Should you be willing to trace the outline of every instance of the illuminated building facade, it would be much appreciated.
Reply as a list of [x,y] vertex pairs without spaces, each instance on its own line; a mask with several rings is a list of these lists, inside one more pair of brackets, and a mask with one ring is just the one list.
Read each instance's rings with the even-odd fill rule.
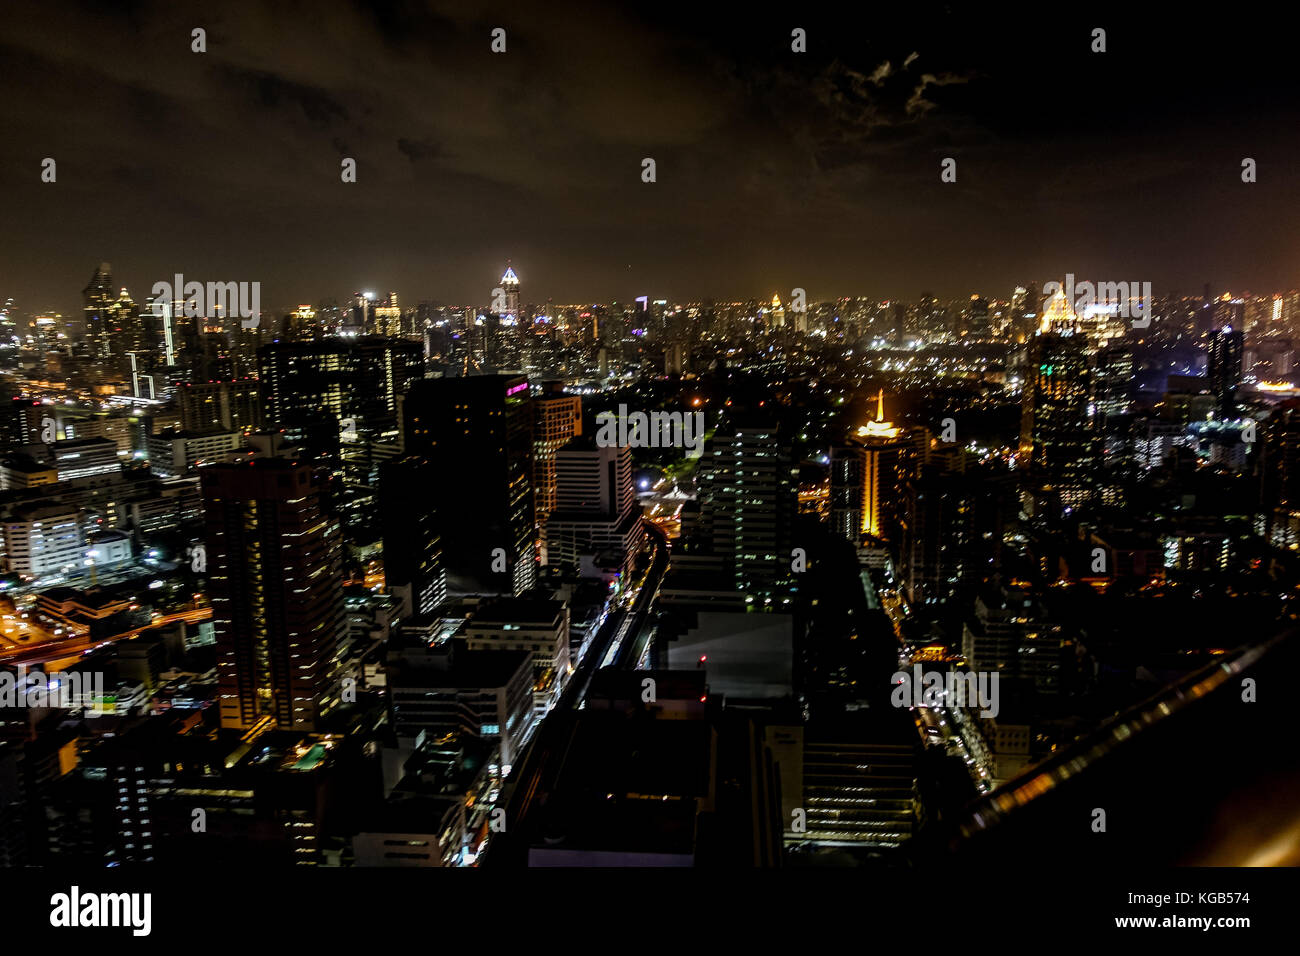
[[1091,498],[1100,447],[1090,417],[1093,377],[1084,335],[1069,330],[1068,324],[1053,322],[1050,316],[1044,316],[1044,326],[1064,330],[1041,332],[1031,341],[1024,388],[1019,459],[1019,467],[1025,469],[1031,497],[1050,497],[1061,508],[1074,508]]
[[556,506],[556,478],[555,461],[557,451],[573,438],[582,434],[581,397],[562,394],[558,383],[552,383],[534,402],[534,484],[536,519],[539,526],[543,525]]
[[[423,375],[423,348],[418,342],[378,337],[335,337],[306,342],[277,342],[259,348],[258,361],[266,421],[289,431],[293,441],[303,443],[315,453],[332,452],[336,447],[343,429],[362,440],[396,422],[398,396]],[[349,419],[352,423],[350,430],[343,424]]]
[[338,657],[346,632],[342,571],[342,539],[338,522],[324,512],[310,466],[284,458],[256,458],[247,462],[212,465],[200,470],[205,516],[206,561],[218,653],[219,702],[222,727],[249,729],[268,719],[277,730],[315,731],[321,716],[336,701]]
[[705,448],[697,482],[702,507],[701,526],[714,554],[721,556],[728,570],[734,575],[736,589],[757,605],[780,601],[788,584],[793,523],[797,510],[797,494],[791,448],[774,423],[755,420],[719,429]]
[[519,280],[508,260],[506,269],[500,280],[500,287],[503,291],[505,307],[501,314],[502,318],[507,320],[512,324],[521,322],[520,309],[520,291]]
[[890,516],[900,500],[901,486],[909,445],[901,429],[884,419],[883,390],[878,394],[876,419],[857,429],[856,435],[846,442],[831,448],[831,513],[833,530],[857,544],[864,535],[888,539],[896,538],[896,529]]
[[1216,398],[1218,415],[1223,418],[1235,418],[1237,410],[1237,392],[1241,382],[1243,354],[1243,333],[1240,326],[1225,325],[1212,334],[1208,348],[1207,373],[1211,392]]

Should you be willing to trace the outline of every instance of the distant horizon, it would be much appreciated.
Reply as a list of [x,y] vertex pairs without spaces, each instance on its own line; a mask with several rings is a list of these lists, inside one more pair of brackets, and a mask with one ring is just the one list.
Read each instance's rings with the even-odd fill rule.
[[[474,301],[458,301],[425,295],[417,296],[387,285],[363,285],[346,293],[320,294],[298,297],[290,305],[287,299],[262,311],[287,313],[300,305],[316,306],[333,298],[340,306],[347,308],[356,292],[371,293],[377,302],[395,291],[402,309],[426,302],[447,308],[480,308],[491,300],[492,286],[488,285]],[[711,302],[718,305],[769,300],[773,292],[738,296],[700,296],[682,297],[649,292],[640,292],[625,296],[580,299],[536,298],[528,296],[527,266],[520,276],[521,305],[572,307],[635,303],[637,296],[648,294],[651,302],[662,299],[675,304],[693,304]],[[820,295],[806,288],[808,306],[853,299],[885,303],[901,302],[912,305],[928,294],[945,304],[978,297],[991,301],[1008,302],[1018,286],[1043,295],[1044,284],[1067,273],[1052,274],[1034,286],[1012,283],[1005,294],[987,293],[978,288],[953,294],[939,294],[926,287],[913,295],[881,296],[863,293]],[[80,300],[81,292],[101,263],[107,262],[112,268],[113,286],[118,289],[125,288],[134,302],[142,303],[150,298],[150,294],[137,294],[137,288],[152,290],[154,282],[171,281],[174,271],[145,282],[122,282],[114,260],[99,259],[72,295]],[[1300,285],[1263,290],[1227,288],[1210,281],[1211,298],[1233,297],[1265,298],[1300,293]],[[0,287],[0,300],[13,299],[18,313],[31,316],[54,313],[67,317],[81,311],[83,305],[78,302],[66,308],[33,308],[6,289]],[[1155,298],[1179,297],[1186,299],[1202,299],[1205,282],[1164,290],[1157,286],[1152,290]],[[212,275],[198,271],[176,270],[194,281],[261,281],[255,276]],[[773,289],[787,305],[793,287]],[[1092,276],[1093,281],[1126,281],[1122,276]],[[263,292],[263,300],[274,302],[274,297]],[[1082,281],[1084,274],[1075,272],[1076,277]]]

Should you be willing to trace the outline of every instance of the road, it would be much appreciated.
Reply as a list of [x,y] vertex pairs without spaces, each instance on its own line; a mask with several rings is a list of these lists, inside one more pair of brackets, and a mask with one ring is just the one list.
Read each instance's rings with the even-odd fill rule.
[[648,539],[655,552],[648,569],[640,583],[628,592],[631,608],[612,611],[604,622],[557,704],[544,719],[523,757],[514,767],[504,787],[499,805],[505,809],[509,830],[493,838],[486,855],[479,859],[482,865],[526,865],[527,838],[517,833],[517,823],[524,820],[548,777],[554,777],[563,761],[576,713],[583,706],[594,674],[609,661],[636,661],[635,648],[642,640],[642,633],[669,564],[669,549],[666,535],[653,524],[645,522]]
[[[949,753],[962,759],[978,791],[984,793],[992,789],[992,777],[989,769],[980,763],[977,754],[981,752],[965,740],[968,722],[962,721],[947,707],[931,707],[917,706],[912,709],[915,724],[924,746],[943,746]],[[912,668],[914,648],[906,642],[902,627],[908,613],[907,604],[896,589],[882,589],[879,593],[881,605],[890,619],[900,644],[899,666],[903,671]],[[951,665],[946,663],[941,665],[945,670]]]
[[17,666],[24,665],[45,664],[83,656],[91,650],[136,637],[145,630],[177,621],[196,623],[212,618],[212,609],[208,607],[165,615],[153,619],[148,625],[128,630],[115,635],[93,639],[87,633],[29,646],[0,648],[0,663]]

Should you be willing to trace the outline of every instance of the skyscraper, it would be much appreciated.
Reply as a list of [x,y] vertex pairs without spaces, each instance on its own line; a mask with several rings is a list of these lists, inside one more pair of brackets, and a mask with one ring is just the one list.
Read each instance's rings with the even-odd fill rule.
[[437,465],[427,457],[411,455],[385,463],[381,469],[379,504],[380,508],[385,580],[387,591],[403,602],[403,614],[431,615],[447,596],[446,572],[442,565],[442,547],[437,510],[440,501],[428,491],[436,480]]
[[726,567],[734,576],[736,589],[760,604],[777,598],[789,582],[794,519],[797,509],[792,450],[774,422],[741,416],[732,424],[720,426],[706,447],[696,483],[702,505],[701,526],[714,554],[721,556]]
[[105,262],[100,264],[83,292],[83,318],[88,349],[92,357],[101,358],[142,347],[143,334],[140,328],[136,307],[125,289],[114,288],[110,264]]
[[264,346],[257,351],[266,420],[289,431],[292,439],[316,454],[334,450],[343,429],[362,439],[396,422],[398,395],[423,374],[423,352],[419,342],[379,337],[336,337],[304,342],[278,342]]
[[1242,379],[1243,333],[1240,325],[1227,324],[1220,328],[1211,335],[1208,350],[1207,372],[1210,389],[1216,399],[1218,414],[1223,418],[1235,418],[1237,409],[1236,395]]
[[374,332],[380,336],[395,337],[402,333],[401,311],[397,292],[391,292],[372,309]]
[[769,329],[779,329],[785,327],[785,311],[778,294],[774,294],[766,317],[767,321],[767,325]]
[[523,322],[520,312],[520,291],[518,278],[507,259],[507,268],[500,281],[500,287],[504,294],[504,309],[500,311],[501,316],[519,324]]
[[1045,496],[1054,502],[1052,508],[1073,508],[1088,500],[1092,494],[1100,447],[1088,412],[1092,396],[1092,372],[1086,352],[1086,337],[1051,321],[1050,311],[1043,324],[1063,330],[1038,333],[1031,341],[1023,396],[1019,467],[1026,470],[1029,493],[1034,497]]
[[581,434],[581,399],[577,396],[563,395],[561,383],[547,383],[541,396],[534,399],[534,489],[537,524],[541,527],[555,508],[555,458],[557,451],[573,438]]
[[500,374],[441,379],[425,379],[417,382],[401,400],[402,436],[406,453],[427,456],[438,464],[426,493],[438,501],[444,560],[451,594],[522,594],[536,582],[536,530],[533,493],[533,413],[527,379],[521,375]]
[[247,729],[269,719],[276,728],[309,731],[317,729],[320,718],[335,700],[340,650],[346,631],[342,577],[342,545],[339,524],[323,512],[310,467],[295,460],[268,457],[206,467],[200,471],[205,515],[206,561],[218,651],[219,703],[223,727]]
[[901,508],[901,473],[908,446],[901,429],[884,419],[883,389],[878,395],[876,419],[857,429],[855,436],[831,448],[831,517],[833,529],[857,545],[864,534],[879,538],[896,538],[896,520]]

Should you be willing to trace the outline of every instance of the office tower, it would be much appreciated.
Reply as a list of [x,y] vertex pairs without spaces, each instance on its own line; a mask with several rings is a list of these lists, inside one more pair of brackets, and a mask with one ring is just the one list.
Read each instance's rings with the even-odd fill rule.
[[373,308],[374,333],[385,337],[398,337],[402,332],[401,313],[397,292],[391,292]]
[[910,445],[902,430],[884,419],[883,389],[878,395],[876,419],[857,429],[853,437],[831,448],[831,527],[856,545],[860,543],[863,534],[897,542],[897,524],[902,502],[902,482],[907,464],[907,455]]
[[446,573],[442,563],[442,543],[439,531],[437,509],[440,503],[430,492],[438,465],[428,458],[412,455],[390,461],[381,466],[379,492],[385,582],[387,590],[402,602],[402,615],[431,615],[447,597]]
[[1207,373],[1210,390],[1215,397],[1218,415],[1222,418],[1235,418],[1237,413],[1237,392],[1242,378],[1243,334],[1240,325],[1229,324],[1220,328],[1211,335],[1208,350]]
[[555,461],[556,452],[574,437],[581,434],[581,397],[564,395],[561,382],[545,383],[542,394],[534,400],[534,489],[537,524],[541,527],[555,508],[555,484],[556,480]]
[[972,295],[969,303],[964,313],[964,337],[974,341],[982,341],[990,338],[991,332],[989,303],[983,298],[977,295]]
[[[500,281],[500,287],[504,294],[504,309],[500,311],[500,316],[504,319],[509,319],[511,324],[517,323],[522,324],[520,309],[520,290],[518,278],[507,259],[507,268]],[[493,311],[497,311],[494,304]]]
[[148,298],[142,307],[140,321],[148,331],[146,339],[153,342],[152,348],[161,353],[155,357],[169,370],[178,365],[180,353],[192,344],[186,327],[192,328],[194,320],[184,318],[184,304],[179,300],[167,300]]
[[402,432],[405,452],[430,457],[439,464],[427,493],[438,502],[444,559],[450,594],[522,594],[536,582],[536,537],[533,494],[533,413],[527,378],[520,375],[498,374],[445,379],[425,379],[414,384],[401,403]]
[[314,455],[337,452],[340,434],[346,431],[362,439],[396,422],[398,396],[423,375],[422,346],[417,342],[377,337],[344,338],[334,337],[305,342],[280,342],[263,346],[258,352],[259,366],[266,421],[286,430],[294,442],[301,442]]
[[734,579],[736,589],[759,605],[782,599],[790,580],[793,522],[798,508],[791,446],[773,422],[742,416],[719,428],[704,450],[697,485],[701,507],[701,531]]
[[1300,548],[1300,403],[1291,400],[1279,408],[1265,422],[1262,431],[1260,471],[1261,479],[1260,511],[1257,520],[1257,530],[1277,548]]
[[352,307],[345,313],[339,331],[341,335],[352,337],[369,334],[373,331],[374,315],[374,302],[369,293],[354,292]]
[[221,431],[251,430],[260,427],[262,423],[261,394],[259,382],[251,377],[236,381],[209,382],[181,385],[174,394],[180,412],[182,429],[188,433],[199,434]]
[[1133,351],[1126,344],[1109,344],[1095,354],[1094,395],[1095,424],[1101,440],[1104,461],[1108,465],[1121,461],[1129,452],[1129,420],[1134,408],[1135,364]]
[[114,439],[91,437],[58,441],[49,445],[50,458],[57,469],[60,482],[97,475],[116,474],[122,472],[118,446]]
[[1031,283],[1027,286],[1016,286],[1013,292],[1005,326],[1001,331],[1003,337],[1012,342],[1024,342],[1037,326],[1037,296],[1028,291],[1035,286]]
[[91,356],[97,358],[106,357],[111,353],[110,334],[118,323],[120,298],[113,284],[110,264],[105,262],[100,264],[83,290],[83,323],[84,333]]
[[899,551],[899,575],[909,600],[915,605],[946,602],[956,598],[961,590],[979,586],[999,568],[1005,516],[1015,514],[1014,490],[1005,476],[967,466],[961,457],[956,468],[940,462],[921,465],[907,480],[901,545]]
[[265,721],[277,729],[315,731],[323,714],[335,703],[340,651],[346,630],[342,577],[342,545],[339,525],[324,512],[310,466],[290,459],[265,457],[237,463],[211,465],[200,471],[205,517],[206,564],[218,650],[220,714],[223,727],[249,729]]
[[128,366],[132,384],[131,393],[134,397],[149,400],[155,400],[161,392],[160,383],[150,370],[153,365],[154,356],[148,353],[133,351],[128,354]]
[[1133,351],[1130,347],[1121,344],[1108,346],[1099,351],[1096,356],[1095,383],[1095,405],[1097,413],[1104,423],[1133,413],[1134,370],[1135,366]]
[[598,447],[593,438],[588,436],[571,440],[555,455],[555,507],[543,529],[546,563],[576,568],[583,577],[612,577],[628,570],[643,533],[640,509],[637,505],[633,488],[631,450],[629,446]]
[[[1083,335],[1068,331],[1041,332],[1031,340],[1023,396],[1019,467],[1025,470],[1029,495],[1044,502],[1053,502],[1051,508],[1072,509],[1091,499],[1100,448],[1088,413],[1092,395],[1092,372],[1086,353],[1086,341]],[[1043,322],[1050,327],[1068,329],[1068,324],[1055,324],[1050,310]]]

